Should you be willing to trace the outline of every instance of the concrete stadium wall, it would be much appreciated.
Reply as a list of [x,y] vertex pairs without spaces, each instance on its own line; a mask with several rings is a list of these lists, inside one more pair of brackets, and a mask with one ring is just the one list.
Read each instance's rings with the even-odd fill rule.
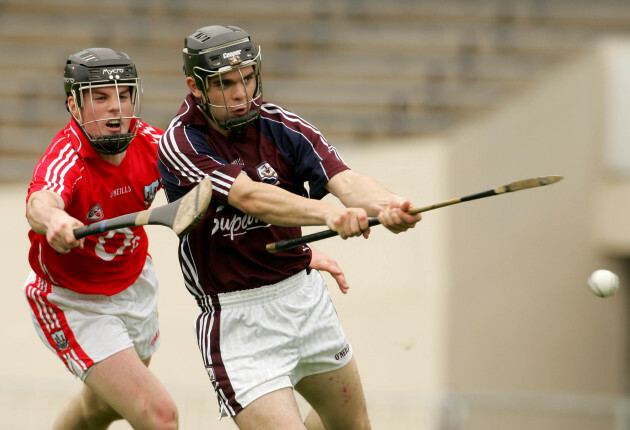
[[[607,118],[613,115],[608,77],[615,53],[605,41],[601,48],[554,72],[540,85],[497,113],[477,123],[458,130],[452,135],[450,173],[460,193],[472,192],[522,178],[554,174],[564,175],[566,179],[551,187],[525,191],[459,207],[450,211],[448,258],[451,278],[448,309],[446,391],[454,393],[502,393],[623,395],[628,391],[628,337],[627,246],[629,235],[611,233],[627,230],[628,199],[616,198],[627,194],[628,180],[611,174],[610,166],[604,162],[611,149],[607,144]],[[603,421],[576,423],[573,417],[545,417],[536,423],[523,418],[523,410],[510,414],[503,411],[503,419],[486,419],[464,428],[471,429],[534,428],[539,429],[614,428]],[[620,274],[622,286],[616,297],[599,299],[589,291],[585,281],[591,272],[600,268],[608,268]]]

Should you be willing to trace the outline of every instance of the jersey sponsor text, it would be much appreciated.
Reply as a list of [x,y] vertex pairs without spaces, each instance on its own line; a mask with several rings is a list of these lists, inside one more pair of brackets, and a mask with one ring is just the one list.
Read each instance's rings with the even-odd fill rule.
[[214,223],[211,235],[215,235],[218,231],[225,232],[224,236],[229,236],[233,241],[235,236],[244,234],[249,230],[256,228],[266,227],[269,225],[256,218],[246,214],[234,214],[232,218],[223,217],[217,216],[213,221]]
[[129,185],[125,185],[127,186],[121,187],[116,189],[111,192],[110,197],[111,198],[124,194],[129,193],[133,190],[131,188]]

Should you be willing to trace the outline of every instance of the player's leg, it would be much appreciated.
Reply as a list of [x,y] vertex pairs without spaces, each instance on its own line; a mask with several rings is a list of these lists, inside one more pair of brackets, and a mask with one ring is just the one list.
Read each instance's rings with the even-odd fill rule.
[[283,388],[262,396],[250,403],[234,417],[234,421],[241,430],[254,430],[297,429],[305,429],[300,413],[292,388]]
[[87,385],[83,385],[69,400],[59,412],[53,424],[53,430],[89,429],[94,430],[107,429],[112,422],[123,418],[91,391]]
[[165,387],[148,368],[150,358],[156,351],[159,344],[159,325],[157,313],[157,281],[151,259],[147,258],[143,271],[134,284],[122,292],[108,299],[114,303],[118,318],[123,322],[126,333],[131,340],[133,347],[122,349],[93,366],[85,381],[92,391],[126,419],[134,429],[176,429],[178,425],[178,416],[175,404]]
[[55,422],[54,429],[106,429],[113,421],[124,418],[136,429],[177,429],[177,412],[174,402],[164,387],[147,367],[150,360],[141,361],[132,347],[118,353],[94,365],[86,379],[85,384],[70,400],[59,414]]
[[104,428],[121,414],[136,428],[177,428],[177,413],[174,403],[160,382],[146,367],[159,344],[159,326],[157,314],[157,283],[150,259],[135,284],[118,294],[112,296],[84,295],[48,284],[33,273],[29,277],[25,286],[25,292],[31,308],[31,315],[38,334],[47,347],[59,357],[73,374],[85,382],[86,386],[76,394],[66,406],[58,420],[59,428]]
[[326,430],[326,429],[318,413],[313,409],[311,409],[304,420],[304,424],[307,430]]
[[[305,377],[296,385],[296,389],[318,413],[326,429],[371,429],[362,386],[355,360],[353,357],[347,365],[337,370],[320,374]],[[313,425],[317,424],[315,417],[310,417]]]
[[[353,350],[346,338],[322,277],[315,270],[308,277],[308,285],[303,302],[308,304],[308,317],[300,326],[300,364],[295,370],[292,378],[295,388],[316,411],[327,429],[369,429],[370,427],[364,395],[358,370],[353,355]],[[315,415],[309,415],[306,422],[316,430],[318,422]]]
[[[280,390],[270,393],[256,400],[242,410],[234,419],[235,422],[240,429],[259,428],[283,428],[300,429],[305,427],[308,430],[327,430],[318,414],[314,409],[311,409],[304,421],[303,426],[300,416],[300,412],[295,401],[295,397],[292,388],[285,388]],[[274,412],[269,415],[269,411]],[[267,423],[262,427],[262,423]]]
[[[128,348],[94,365],[85,382],[94,394],[127,420],[134,429],[178,429],[178,416],[176,407],[174,402],[164,386],[139,358],[134,348]],[[97,401],[94,405],[94,410],[109,416],[111,411],[100,407]],[[147,365],[149,360],[145,360]]]

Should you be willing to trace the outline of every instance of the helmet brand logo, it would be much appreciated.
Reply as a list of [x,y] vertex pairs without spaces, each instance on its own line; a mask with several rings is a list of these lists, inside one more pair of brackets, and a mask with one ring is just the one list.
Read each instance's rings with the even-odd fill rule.
[[119,69],[102,69],[102,75],[103,75],[107,74],[110,80],[113,79],[121,79],[120,74],[124,73],[125,69],[121,68],[117,68]]
[[75,79],[70,77],[64,77],[64,82],[67,83],[74,83],[75,81]]
[[239,55],[240,55],[241,51],[242,50],[236,50],[231,52],[223,53],[223,58],[225,59]]

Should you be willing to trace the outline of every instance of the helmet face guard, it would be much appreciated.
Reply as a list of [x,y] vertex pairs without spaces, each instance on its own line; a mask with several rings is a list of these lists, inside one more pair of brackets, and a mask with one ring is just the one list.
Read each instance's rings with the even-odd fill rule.
[[[231,133],[240,131],[257,119],[259,113],[262,97],[261,64],[261,50],[254,45],[247,33],[236,27],[211,26],[200,29],[185,40],[185,47],[183,51],[184,63],[184,71],[187,76],[193,77],[203,96],[202,100],[198,102],[203,110],[210,119],[221,128]],[[227,97],[223,89],[222,75],[232,71],[238,71],[240,76],[241,84],[246,90],[245,101],[236,105],[228,105]],[[211,80],[218,77],[222,94],[222,103],[212,102],[207,96]],[[247,93],[247,86],[241,70],[250,66],[254,69],[255,88],[251,93]],[[246,113],[237,117],[230,118],[230,110],[238,107],[247,107]],[[222,109],[226,111],[225,120],[217,120],[211,109]]]
[[[141,100],[142,92],[141,81],[137,76],[135,65],[126,54],[105,48],[91,48],[69,57],[64,73],[64,84],[67,97],[73,97],[76,105],[76,111],[72,115],[91,144],[99,153],[108,154],[117,154],[125,151],[137,133],[140,122]],[[93,94],[101,88],[110,88],[114,90],[118,106],[118,115],[107,117],[98,117],[93,101]],[[128,123],[127,132],[115,134],[104,133],[108,124],[114,124],[121,128]],[[129,101],[122,101],[120,97],[128,87],[129,93]]]
[[[137,133],[140,124],[141,96],[141,83],[138,77],[133,83],[121,82],[116,81],[112,84],[108,82],[92,82],[75,84],[71,90],[71,94],[77,102],[77,114],[73,116],[92,145],[99,152],[105,154],[117,154],[125,151]],[[86,103],[85,98],[92,100],[94,91],[104,87],[114,87],[118,106],[118,116],[99,118],[92,103]],[[118,123],[120,127],[127,122],[129,126],[126,133],[108,134],[103,133],[108,123]],[[121,93],[125,87],[129,87],[131,107],[127,107],[121,100]],[[82,111],[87,114],[86,108],[91,111],[91,120],[87,120],[87,115],[82,115]]]

